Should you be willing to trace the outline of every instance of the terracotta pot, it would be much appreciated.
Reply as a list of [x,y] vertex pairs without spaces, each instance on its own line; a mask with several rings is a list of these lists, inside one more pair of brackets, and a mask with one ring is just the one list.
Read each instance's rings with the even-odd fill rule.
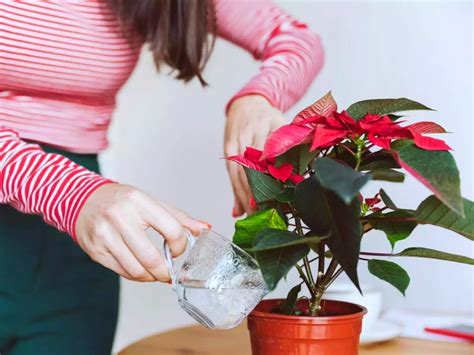
[[[361,306],[346,302],[327,300],[322,300],[322,315],[317,317],[295,316],[289,316],[271,313],[283,300],[263,300],[248,317],[248,328],[250,332],[252,351],[252,355],[358,355],[359,340],[362,324],[362,319],[367,310]],[[296,306],[303,311],[308,308],[308,300],[302,300]]]

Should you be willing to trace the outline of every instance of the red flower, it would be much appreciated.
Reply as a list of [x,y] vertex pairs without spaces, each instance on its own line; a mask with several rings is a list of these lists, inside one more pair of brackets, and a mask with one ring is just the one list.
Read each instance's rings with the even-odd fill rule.
[[373,198],[367,198],[365,199],[365,203],[369,208],[371,211],[376,212],[380,211],[381,209],[378,207],[376,207],[377,204],[381,202],[380,195],[378,192]]
[[304,180],[304,177],[297,174],[293,174],[293,166],[289,163],[285,163],[278,167],[275,164],[275,158],[266,159],[262,159],[262,151],[248,146],[243,154],[234,156],[226,157],[225,159],[233,161],[251,169],[270,174],[273,177],[278,180],[283,182],[290,181],[296,184]]
[[364,134],[371,143],[386,150],[391,150],[390,143],[395,139],[412,139],[417,147],[427,150],[447,150],[451,149],[444,141],[430,137],[423,136],[422,133],[441,133],[446,131],[440,126],[431,122],[422,122],[404,127],[400,126],[400,122],[394,122],[387,116],[382,116],[374,114],[368,114],[360,120],[356,121],[344,111],[340,113],[334,112],[328,116],[316,115],[303,117],[297,116],[291,124],[283,126],[271,134],[267,139],[262,156],[265,159],[273,158],[282,154],[295,146],[312,142],[310,150],[314,150],[333,146],[346,139],[353,139]]
[[379,198],[379,194],[377,194],[372,198],[367,198],[365,199],[365,203],[370,207],[372,207],[381,202],[381,199]]

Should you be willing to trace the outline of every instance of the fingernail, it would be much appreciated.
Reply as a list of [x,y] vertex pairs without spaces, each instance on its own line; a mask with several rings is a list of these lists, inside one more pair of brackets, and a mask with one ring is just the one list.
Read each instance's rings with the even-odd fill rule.
[[200,220],[197,221],[205,225],[206,225],[207,229],[212,229],[212,225],[210,223]]
[[233,207],[232,212],[232,217],[238,217],[238,213],[237,212],[236,207]]
[[170,281],[169,279],[166,283],[171,285],[172,283],[171,279]]

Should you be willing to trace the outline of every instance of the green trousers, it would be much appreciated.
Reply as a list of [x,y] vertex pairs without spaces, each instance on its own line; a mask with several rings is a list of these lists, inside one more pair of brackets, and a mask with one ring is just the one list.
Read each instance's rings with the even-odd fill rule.
[[[0,205],[0,355],[109,355],[111,351],[117,320],[119,292],[119,279],[116,274],[92,261],[70,237],[45,224],[41,217],[23,214],[6,205]],[[90,170],[98,171],[97,155],[82,155],[54,151],[67,157]]]

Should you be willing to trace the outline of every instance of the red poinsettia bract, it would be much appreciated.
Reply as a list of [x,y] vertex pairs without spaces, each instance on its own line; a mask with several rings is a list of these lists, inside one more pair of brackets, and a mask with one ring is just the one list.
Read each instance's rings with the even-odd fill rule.
[[327,148],[337,144],[346,139],[352,139],[365,135],[373,145],[389,150],[393,139],[411,139],[417,147],[427,150],[450,150],[451,148],[442,140],[421,135],[424,133],[445,133],[444,128],[432,122],[420,122],[404,127],[400,126],[400,122],[394,122],[387,116],[382,116],[374,114],[368,114],[358,121],[354,120],[346,111],[340,113],[334,112],[328,116],[316,115],[301,119],[298,115],[291,124],[283,126],[272,133],[267,140],[262,154],[263,159],[270,159],[282,154],[297,145],[311,143],[310,151],[322,148]]
[[248,146],[243,154],[227,157],[225,159],[236,162],[248,168],[269,174],[276,179],[283,182],[290,181],[296,184],[304,180],[304,177],[293,173],[293,165],[289,163],[285,163],[277,167],[275,158],[266,159],[262,159],[262,151]]

